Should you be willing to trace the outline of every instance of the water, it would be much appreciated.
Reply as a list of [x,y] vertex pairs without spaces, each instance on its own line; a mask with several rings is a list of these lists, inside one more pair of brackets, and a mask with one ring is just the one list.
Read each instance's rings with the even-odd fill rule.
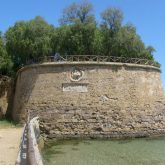
[[71,140],[51,141],[47,142],[46,146],[43,151],[43,157],[45,165],[165,165],[165,138],[151,139],[147,139],[143,139],[125,140],[84,140],[80,141],[76,140]]

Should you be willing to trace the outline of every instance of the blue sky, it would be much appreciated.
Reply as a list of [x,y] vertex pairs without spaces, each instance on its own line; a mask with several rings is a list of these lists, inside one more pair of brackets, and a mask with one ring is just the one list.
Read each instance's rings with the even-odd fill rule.
[[[93,13],[94,12],[98,21],[100,20],[100,12],[110,6],[120,8],[123,12],[125,17],[124,21],[125,23],[130,22],[136,26],[138,34],[139,34],[146,45],[151,45],[155,47],[156,51],[154,55],[156,59],[161,63],[162,67],[161,66],[162,72],[162,79],[164,83],[164,88],[165,86],[165,28],[165,20],[164,22],[165,14],[165,0],[90,0],[94,7]],[[63,8],[73,2],[73,0],[1,0],[0,19],[0,31],[4,32],[18,20],[28,20],[33,18],[38,15],[43,17],[50,23],[58,27],[58,19],[60,18]],[[78,0],[74,0],[74,2],[78,2]]]

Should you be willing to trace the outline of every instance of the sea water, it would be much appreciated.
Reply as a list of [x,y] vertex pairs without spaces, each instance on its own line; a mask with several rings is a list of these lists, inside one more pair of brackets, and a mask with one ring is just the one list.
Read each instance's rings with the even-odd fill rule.
[[159,138],[151,139],[147,138],[127,140],[63,140],[55,141],[51,140],[46,142],[45,147],[42,153],[44,162],[45,165],[165,165],[165,137],[163,138]]

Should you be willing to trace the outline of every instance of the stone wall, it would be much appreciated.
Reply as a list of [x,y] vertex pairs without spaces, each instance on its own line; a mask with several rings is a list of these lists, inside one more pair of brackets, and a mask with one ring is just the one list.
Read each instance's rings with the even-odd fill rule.
[[41,156],[38,144],[39,138],[40,140],[40,136],[39,121],[37,116],[26,123],[24,127],[21,141],[20,146],[20,147],[17,159],[15,165],[43,165],[42,158],[42,156]]
[[11,100],[10,95],[11,97],[12,91],[12,83],[11,78],[10,78],[6,76],[1,76],[0,74],[0,119],[2,119],[6,114],[8,107],[9,103]]
[[132,64],[112,63],[86,63],[88,62],[62,63],[57,63],[34,65],[23,68],[18,73],[15,97],[14,103],[13,116],[16,121],[23,122],[27,119],[27,113],[29,113],[33,116],[39,116],[41,120],[41,129],[47,136],[52,137],[118,137],[131,136],[131,137],[155,135],[161,135],[165,133],[165,100],[163,88],[160,78],[160,69],[150,66],[144,66]]

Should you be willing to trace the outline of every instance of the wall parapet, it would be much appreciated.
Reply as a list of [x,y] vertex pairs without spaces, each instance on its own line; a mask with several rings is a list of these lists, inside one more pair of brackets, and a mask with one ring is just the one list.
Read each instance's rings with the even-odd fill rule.
[[27,123],[24,127],[21,141],[19,153],[16,161],[16,165],[43,165],[42,159],[38,146],[37,140],[39,139],[40,135],[39,123],[38,119],[40,118],[36,117],[32,119],[28,122]]
[[97,65],[104,66],[109,66],[131,68],[137,68],[137,69],[139,68],[148,70],[152,70],[156,71],[161,72],[161,69],[159,67],[148,65],[137,64],[131,63],[127,63],[111,62],[95,62],[89,61],[91,62],[85,61],[77,61],[73,62],[65,61],[61,61],[57,62],[48,62],[32,64],[27,65],[23,67],[18,70],[17,75],[21,72],[26,70],[30,68],[44,67],[51,66],[49,67],[54,66],[65,66],[78,65],[82,66],[80,65],[85,65],[90,66],[88,65],[95,66],[99,66]]

